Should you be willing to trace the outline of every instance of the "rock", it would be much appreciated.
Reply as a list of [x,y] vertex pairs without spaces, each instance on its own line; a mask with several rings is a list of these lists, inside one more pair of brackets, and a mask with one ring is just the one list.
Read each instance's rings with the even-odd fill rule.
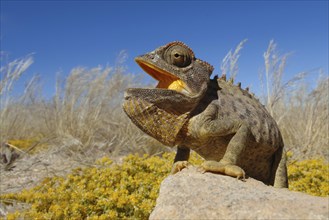
[[11,167],[10,166],[19,156],[18,148],[13,145],[12,145],[8,143],[2,142],[4,143],[0,143],[0,163],[1,169],[7,170]]
[[199,173],[195,167],[189,167],[174,175],[169,176],[161,183],[160,194],[157,200],[155,208],[150,216],[150,220],[159,219],[328,219],[329,215],[329,198],[318,197],[296,192],[289,191],[288,189],[280,189],[268,186],[257,180],[249,178],[244,182],[228,176],[210,173]]

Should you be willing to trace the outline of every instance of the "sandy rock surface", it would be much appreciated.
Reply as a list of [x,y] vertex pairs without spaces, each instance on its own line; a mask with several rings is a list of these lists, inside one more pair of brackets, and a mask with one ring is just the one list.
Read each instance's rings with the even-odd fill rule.
[[158,219],[329,219],[329,198],[317,197],[297,192],[293,192],[286,189],[279,189],[266,185],[259,181],[249,178],[244,182],[231,177],[209,173],[202,174],[193,167],[189,167],[174,175],[169,176],[161,183],[160,194],[157,200],[156,206],[150,217],[151,220]]

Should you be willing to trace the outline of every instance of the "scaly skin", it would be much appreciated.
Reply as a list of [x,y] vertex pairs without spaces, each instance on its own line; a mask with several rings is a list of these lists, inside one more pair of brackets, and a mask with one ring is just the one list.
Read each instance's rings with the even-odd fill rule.
[[206,160],[200,168],[204,171],[219,173],[243,179],[246,175],[262,181],[266,184],[278,187],[288,187],[285,157],[283,151],[283,142],[280,132],[276,123],[266,110],[264,106],[246,90],[241,89],[240,84],[234,86],[231,80],[227,81],[225,76],[209,80],[214,67],[203,61],[195,58],[193,51],[181,42],[172,42],[149,53],[136,58],[136,62],[149,74],[159,82],[156,89],[144,89],[140,88],[128,89],[125,95],[124,110],[133,122],[143,131],[168,146],[177,146],[177,152],[172,173],[175,173],[186,167],[191,148]]

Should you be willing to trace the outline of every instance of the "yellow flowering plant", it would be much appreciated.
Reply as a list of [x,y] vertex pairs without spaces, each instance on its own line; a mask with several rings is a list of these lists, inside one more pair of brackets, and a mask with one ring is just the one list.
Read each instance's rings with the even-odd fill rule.
[[288,169],[289,189],[294,191],[298,191],[317,196],[329,196],[329,163],[322,159],[308,159],[310,160],[296,161],[292,162],[288,165]]
[[[9,201],[16,200],[31,204],[31,209],[8,214],[7,219],[16,219],[20,218],[31,219],[143,219],[147,219],[155,205],[155,202],[159,192],[160,184],[169,173],[171,169],[174,153],[166,153],[161,156],[151,156],[145,155],[141,157],[137,155],[129,155],[125,157],[122,164],[114,164],[112,160],[107,157],[103,157],[95,162],[95,166],[86,168],[78,168],[65,177],[54,177],[44,179],[41,184],[33,188],[17,193],[4,195],[0,197],[2,201]],[[329,196],[329,191],[328,185],[329,181],[328,173],[329,164],[322,160],[307,160],[303,161],[290,163],[288,167],[290,189],[320,196]],[[190,159],[191,164],[196,165],[201,164],[203,160],[197,154],[193,152]]]

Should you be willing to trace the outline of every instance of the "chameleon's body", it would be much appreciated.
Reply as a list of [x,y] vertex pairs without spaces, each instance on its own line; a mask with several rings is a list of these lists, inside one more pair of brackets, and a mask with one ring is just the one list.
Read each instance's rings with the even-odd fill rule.
[[178,146],[173,172],[185,167],[191,149],[198,153],[206,160],[202,166],[204,171],[216,172],[240,178],[244,178],[246,174],[267,184],[282,187],[288,187],[285,159],[283,152],[283,142],[280,132],[276,123],[266,110],[264,106],[246,90],[241,89],[239,85],[233,85],[232,81],[226,81],[226,77],[209,79],[214,67],[205,62],[195,58],[193,51],[181,42],[172,42],[149,53],[136,58],[137,63],[150,75],[159,81],[157,88],[151,89],[136,88],[127,90],[123,107],[128,116],[140,129],[168,146]]

